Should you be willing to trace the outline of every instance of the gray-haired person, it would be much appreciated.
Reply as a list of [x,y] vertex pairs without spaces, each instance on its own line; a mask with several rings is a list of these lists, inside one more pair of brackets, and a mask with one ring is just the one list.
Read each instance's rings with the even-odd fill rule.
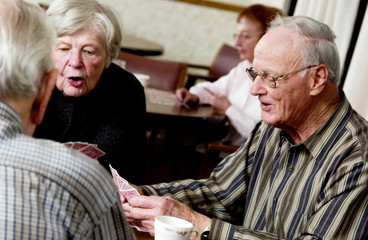
[[48,102],[58,74],[52,63],[51,50],[54,44],[55,33],[43,10],[36,6],[20,0],[0,0],[0,185],[0,239],[135,239],[133,233],[126,221],[117,190],[109,173],[94,160],[53,141],[37,139],[31,137],[36,126],[41,123]]
[[146,126],[146,110],[144,89],[140,83],[133,75],[111,62],[119,53],[122,36],[120,24],[118,17],[111,7],[95,0],[54,0],[46,12],[54,25],[57,36],[56,43],[53,49],[53,60],[58,72],[56,86],[53,92],[42,124],[37,127],[34,136],[38,138],[45,138],[61,142],[87,142],[96,145],[106,154],[99,158],[99,162],[109,171],[109,164],[118,171],[125,179],[142,184],[145,174],[143,166],[145,166]]
[[143,195],[159,195],[135,197],[123,205],[128,219],[140,219],[153,234],[153,217],[159,215],[171,215],[183,218],[193,223],[198,229],[203,231],[203,239],[367,239],[368,225],[368,122],[353,110],[343,92],[338,89],[340,75],[339,56],[334,40],[334,34],[327,25],[306,17],[278,17],[272,21],[267,33],[260,39],[255,49],[253,67],[246,70],[254,81],[250,93],[259,97],[262,120],[255,128],[245,144],[236,152],[223,160],[213,171],[209,179],[176,181],[149,186],[137,187]]

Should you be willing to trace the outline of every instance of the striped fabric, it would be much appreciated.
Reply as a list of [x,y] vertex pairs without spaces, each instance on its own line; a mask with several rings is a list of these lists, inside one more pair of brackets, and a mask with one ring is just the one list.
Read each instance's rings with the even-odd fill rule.
[[26,136],[22,132],[22,123],[16,112],[0,100],[0,239],[22,240],[29,239],[135,239],[133,233],[125,219],[118,193],[109,173],[95,161],[60,144],[51,141],[36,139]]
[[308,139],[303,143],[295,145],[289,139],[285,132],[271,126],[261,123],[247,143],[236,152],[223,160],[214,170],[209,179],[179,181],[168,184],[161,184],[143,187],[147,194],[170,196],[187,204],[196,210],[213,218],[211,228],[210,239],[366,239],[368,230],[368,123],[353,110],[343,95],[340,105],[329,119]]

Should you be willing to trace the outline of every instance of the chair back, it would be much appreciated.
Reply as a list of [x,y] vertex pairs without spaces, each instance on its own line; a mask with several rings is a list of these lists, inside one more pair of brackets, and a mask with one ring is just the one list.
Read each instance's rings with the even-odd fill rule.
[[217,77],[220,77],[229,73],[230,70],[238,64],[241,60],[239,56],[238,52],[236,48],[225,43],[221,46],[221,47],[216,55],[212,64],[209,70],[209,75]]
[[117,58],[125,61],[126,65],[125,69],[132,73],[138,73],[145,74],[150,76],[149,85],[147,86],[151,87],[173,91],[183,86],[186,73],[186,65],[178,63],[170,62],[161,60],[153,59],[147,57],[121,51],[120,52]]

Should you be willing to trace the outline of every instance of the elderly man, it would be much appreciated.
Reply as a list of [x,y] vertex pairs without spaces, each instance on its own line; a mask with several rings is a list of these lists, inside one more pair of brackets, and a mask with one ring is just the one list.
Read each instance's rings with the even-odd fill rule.
[[200,180],[187,180],[138,188],[143,194],[164,196],[142,196],[131,199],[130,205],[124,204],[124,209],[129,219],[141,219],[143,224],[152,230],[153,217],[157,215],[172,215],[189,220],[199,229],[203,231],[203,239],[366,239],[368,230],[368,144],[368,123],[353,110],[343,93],[338,91],[339,73],[339,56],[334,40],[334,34],[326,25],[306,17],[278,17],[272,22],[270,27],[255,48],[254,68],[246,69],[254,82],[251,88],[251,94],[259,96],[262,120],[255,128],[251,136],[239,150],[222,161],[213,171],[209,178]]
[[40,8],[20,0],[0,0],[0,145],[0,239],[135,239],[133,234],[125,219],[116,187],[107,171],[95,161],[60,144],[47,140],[37,140],[31,137],[36,126],[41,122],[57,76],[52,64],[51,51],[53,44],[53,28]]

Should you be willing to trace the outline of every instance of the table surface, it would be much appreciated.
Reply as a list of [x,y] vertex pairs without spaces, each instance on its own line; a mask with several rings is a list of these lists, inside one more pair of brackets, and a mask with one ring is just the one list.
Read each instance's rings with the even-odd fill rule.
[[150,234],[146,232],[140,232],[135,228],[133,227],[132,229],[137,239],[138,240],[154,240],[154,237],[150,236]]
[[123,35],[123,38],[121,44],[121,50],[126,52],[133,53],[138,55],[142,55],[155,56],[163,54],[164,50],[163,46],[155,42],[142,38],[137,37],[132,35]]
[[158,93],[162,93],[166,95],[168,94],[172,94],[171,92],[164,90],[149,88],[145,88],[146,96],[146,105],[147,113],[151,114],[160,115],[164,115],[174,117],[203,118],[224,118],[224,113],[219,112],[215,110],[211,106],[207,105],[201,105],[193,107],[187,108],[183,106],[177,105],[173,105],[169,103],[165,104],[159,103],[159,101],[150,101],[150,94],[147,93],[150,91],[154,91]]

